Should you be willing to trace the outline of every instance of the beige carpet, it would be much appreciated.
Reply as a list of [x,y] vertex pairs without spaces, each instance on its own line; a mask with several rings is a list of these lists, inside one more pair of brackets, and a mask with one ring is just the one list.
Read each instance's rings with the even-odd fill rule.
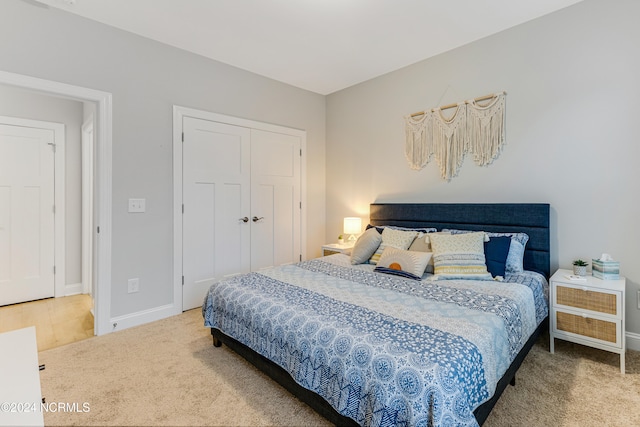
[[[203,327],[199,310],[192,310],[181,315],[150,324],[74,343],[39,353],[40,362],[47,366],[41,373],[42,392],[48,403],[63,403],[80,410],[44,413],[45,425],[166,426],[194,426],[198,425],[225,426],[321,426],[329,423],[226,347],[214,348],[208,330]],[[640,352],[627,352],[627,376],[620,375],[617,355],[558,341],[555,356],[548,353],[548,341],[541,339],[528,356],[518,374],[516,387],[508,387],[484,426],[488,427],[519,426],[640,426]]]

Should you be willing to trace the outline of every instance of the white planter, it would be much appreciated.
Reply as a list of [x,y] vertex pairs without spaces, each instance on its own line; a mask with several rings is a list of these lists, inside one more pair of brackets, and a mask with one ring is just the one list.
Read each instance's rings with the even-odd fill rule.
[[586,276],[587,272],[587,266],[580,266],[574,265],[573,268],[574,275],[582,276]]

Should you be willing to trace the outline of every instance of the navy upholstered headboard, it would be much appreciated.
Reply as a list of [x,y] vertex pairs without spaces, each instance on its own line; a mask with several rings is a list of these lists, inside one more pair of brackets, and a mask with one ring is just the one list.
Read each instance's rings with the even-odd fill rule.
[[525,270],[537,271],[549,278],[550,274],[550,247],[549,220],[550,204],[463,204],[375,203],[370,205],[370,224],[375,225],[392,225],[406,227],[434,227],[440,230],[444,228],[493,232],[523,232],[529,234],[529,240],[525,248],[524,265]]

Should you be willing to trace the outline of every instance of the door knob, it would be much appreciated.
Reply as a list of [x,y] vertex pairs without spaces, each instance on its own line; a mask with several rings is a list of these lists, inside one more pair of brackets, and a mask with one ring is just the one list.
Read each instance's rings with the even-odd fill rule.
[[239,220],[245,222],[243,223],[247,223],[249,220],[249,218],[245,216],[245,217],[239,219]]
[[256,222],[261,220],[265,218],[263,217],[257,217],[255,216],[252,218],[253,222]]

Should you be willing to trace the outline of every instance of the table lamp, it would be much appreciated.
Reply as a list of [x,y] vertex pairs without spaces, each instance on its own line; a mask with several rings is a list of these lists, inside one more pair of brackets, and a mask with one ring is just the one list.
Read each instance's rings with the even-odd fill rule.
[[350,235],[348,239],[349,243],[354,241],[357,240],[356,234],[360,234],[362,225],[361,218],[357,217],[345,217],[344,222],[343,231],[345,235]]

